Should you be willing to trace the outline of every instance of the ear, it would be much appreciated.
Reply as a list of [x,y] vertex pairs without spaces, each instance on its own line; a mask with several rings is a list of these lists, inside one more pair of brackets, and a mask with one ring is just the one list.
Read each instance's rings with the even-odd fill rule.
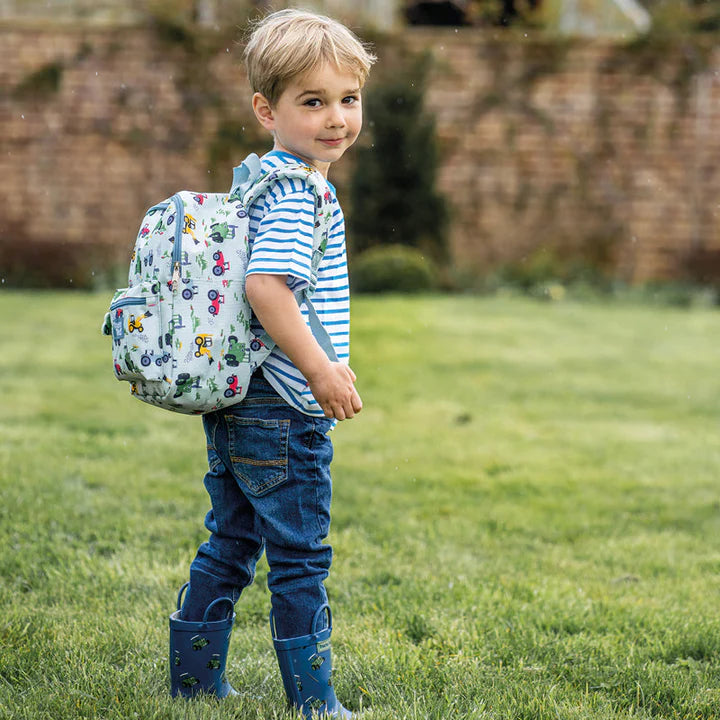
[[275,128],[274,113],[269,101],[260,93],[256,92],[252,98],[252,105],[254,113],[259,122],[266,130],[273,131]]

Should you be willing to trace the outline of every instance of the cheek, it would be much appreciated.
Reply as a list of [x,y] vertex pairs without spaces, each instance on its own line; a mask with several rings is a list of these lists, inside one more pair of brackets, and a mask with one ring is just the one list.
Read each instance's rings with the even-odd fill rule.
[[294,128],[304,133],[316,133],[322,126],[322,120],[317,116],[306,116],[298,118]]

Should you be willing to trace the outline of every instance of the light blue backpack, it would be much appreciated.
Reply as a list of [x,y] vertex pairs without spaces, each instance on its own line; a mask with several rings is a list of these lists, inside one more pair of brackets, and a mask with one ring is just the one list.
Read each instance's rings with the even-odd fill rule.
[[256,336],[251,332],[251,309],[245,293],[245,275],[249,257],[249,208],[254,200],[281,177],[305,180],[315,191],[316,206],[310,286],[296,295],[298,303],[308,305],[311,330],[331,360],[337,360],[332,344],[310,301],[317,282],[317,270],[326,248],[332,217],[331,197],[326,180],[317,170],[297,163],[261,173],[260,160],[253,153],[235,170],[230,194],[181,192],[149,209],[141,224],[129,270],[128,287],[116,290],[103,325],[103,333],[112,337],[112,354],[116,378],[130,382],[132,396],[156,406],[185,414],[202,414],[235,404],[244,398],[251,375],[270,353],[275,344],[267,334]]

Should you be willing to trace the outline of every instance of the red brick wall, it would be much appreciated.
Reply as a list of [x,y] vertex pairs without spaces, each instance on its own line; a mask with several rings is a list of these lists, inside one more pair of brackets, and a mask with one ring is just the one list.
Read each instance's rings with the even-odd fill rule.
[[415,31],[406,38],[413,47],[432,47],[437,62],[426,104],[434,111],[445,158],[440,185],[455,206],[452,243],[456,256],[482,267],[523,257],[541,247],[582,245],[598,258],[608,254],[620,277],[632,281],[681,276],[686,255],[699,250],[720,250],[720,47],[694,45],[685,41],[654,48],[648,46],[622,47],[608,43],[584,41],[555,45],[532,40],[496,41],[467,29],[456,32]]
[[[211,78],[222,75],[226,106],[245,107],[249,103],[243,77],[229,52],[218,53],[200,68],[184,68],[182,47],[159,41],[154,32],[123,28],[113,31],[40,31],[0,28],[4,59],[0,67],[0,86],[8,89],[0,97],[0,193],[6,206],[0,225],[0,243],[7,243],[18,234],[30,241],[101,246],[109,264],[126,261],[144,209],[181,188],[208,188],[212,183],[208,175],[208,142],[222,118],[217,99],[203,91],[218,84]],[[56,62],[63,67],[57,89],[23,90],[33,72]],[[230,183],[232,168],[228,166],[224,184]]]
[[[427,96],[427,107],[436,115],[443,160],[439,184],[452,206],[451,246],[457,265],[479,272],[550,246],[572,253],[579,247],[611,260],[619,276],[634,281],[678,276],[687,253],[694,249],[720,249],[720,51],[683,44],[665,47],[660,53],[589,42],[555,45],[525,38],[502,42],[475,30],[414,30],[402,37],[415,50],[431,48],[436,59]],[[125,263],[144,209],[180,188],[217,190],[229,184],[232,160],[240,161],[246,149],[266,149],[249,111],[249,96],[235,46],[196,50],[193,65],[180,44],[162,40],[151,30],[124,28],[113,30],[42,30],[0,26],[0,193],[5,211],[0,215],[0,249],[14,240],[100,248],[106,264]],[[235,156],[212,167],[212,147],[220,126],[229,123],[236,136]],[[31,74],[55,64],[59,83],[32,88]],[[333,177],[345,199],[352,154]]]

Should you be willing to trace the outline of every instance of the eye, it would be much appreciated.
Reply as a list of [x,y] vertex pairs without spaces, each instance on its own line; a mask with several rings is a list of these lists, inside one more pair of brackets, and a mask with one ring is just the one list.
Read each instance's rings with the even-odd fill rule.
[[356,103],[359,102],[360,98],[358,95],[351,95],[344,98],[343,99],[343,103],[347,105],[351,105]]
[[320,107],[321,103],[320,99],[316,98],[310,98],[304,102],[304,105],[308,106],[313,108]]

